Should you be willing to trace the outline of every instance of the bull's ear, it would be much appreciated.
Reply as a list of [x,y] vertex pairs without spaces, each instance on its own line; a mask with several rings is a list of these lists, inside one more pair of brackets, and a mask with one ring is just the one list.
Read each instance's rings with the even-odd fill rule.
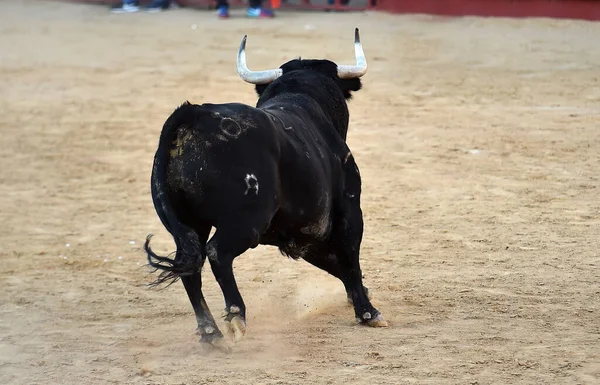
[[259,97],[263,95],[262,94],[270,84],[270,83],[268,84],[258,84],[255,86],[255,90],[257,93]]
[[354,91],[358,91],[362,88],[362,84],[360,78],[344,79],[339,79],[339,77],[337,81],[344,95],[345,99],[349,100],[352,96],[351,92]]

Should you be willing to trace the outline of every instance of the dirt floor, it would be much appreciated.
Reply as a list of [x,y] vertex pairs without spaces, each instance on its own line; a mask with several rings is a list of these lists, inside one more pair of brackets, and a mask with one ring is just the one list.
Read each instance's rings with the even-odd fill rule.
[[[0,234],[0,383],[5,384],[512,384],[600,384],[600,210],[598,164],[600,157],[600,23],[564,20],[454,19],[369,13],[281,13],[276,20],[247,20],[239,9],[230,20],[219,21],[212,12],[184,8],[160,14],[109,15],[107,7],[42,1],[0,1],[0,217],[6,228]],[[353,28],[359,26],[369,65],[363,88],[350,103],[351,123],[348,141],[362,172],[365,227],[361,261],[366,283],[391,327],[382,330],[356,326],[340,282],[304,262],[288,260],[272,248],[260,247],[238,258],[234,269],[248,308],[248,333],[230,354],[204,349],[197,341],[193,313],[181,283],[159,291],[146,287],[151,280],[140,245],[153,232],[155,249],[165,254],[175,247],[155,214],[149,191],[151,164],[163,122],[180,102],[256,102],[255,90],[236,75],[235,58],[243,34],[248,34],[248,65],[255,69],[274,67],[297,56],[327,58],[346,64],[353,63]],[[218,315],[223,306],[221,294],[208,268],[204,286],[209,306]]]

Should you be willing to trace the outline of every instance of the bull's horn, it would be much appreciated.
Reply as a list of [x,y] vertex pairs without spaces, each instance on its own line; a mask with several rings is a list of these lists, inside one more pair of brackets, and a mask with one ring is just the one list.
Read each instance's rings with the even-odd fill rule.
[[247,35],[245,35],[240,46],[237,58],[237,67],[238,73],[241,79],[249,83],[256,84],[267,84],[272,82],[283,74],[281,69],[275,69],[260,71],[253,71],[248,68],[246,62],[245,48],[246,44]]
[[356,65],[352,66],[342,65],[338,65],[337,68],[338,77],[342,79],[347,79],[360,77],[364,75],[367,71],[367,65],[366,58],[362,46],[360,42],[359,30],[357,27],[355,30],[355,44],[354,42],[355,49]]

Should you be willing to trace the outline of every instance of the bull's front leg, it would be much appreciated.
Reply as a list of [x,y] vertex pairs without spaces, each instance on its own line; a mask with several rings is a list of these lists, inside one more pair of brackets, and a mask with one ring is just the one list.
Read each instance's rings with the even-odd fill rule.
[[352,300],[356,318],[358,322],[374,327],[384,327],[388,325],[381,313],[371,304],[367,290],[362,281],[362,274],[359,260],[360,256],[360,249],[363,233],[363,218],[360,206],[361,183],[359,171],[351,154],[344,165],[345,187],[341,201],[336,211],[337,215],[334,222],[334,231],[333,246],[336,253],[342,276],[347,288],[348,295]]
[[202,292],[202,286],[201,273],[197,272],[191,275],[181,277],[182,282],[187,293],[195,314],[197,322],[197,333],[200,337],[200,342],[212,344],[213,346],[227,350],[228,348],[224,342],[223,334],[219,329],[209,309]]

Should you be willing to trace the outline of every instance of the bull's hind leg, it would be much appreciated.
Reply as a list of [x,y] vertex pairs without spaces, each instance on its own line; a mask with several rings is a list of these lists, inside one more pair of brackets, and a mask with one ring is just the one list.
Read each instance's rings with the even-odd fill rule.
[[371,303],[368,297],[367,291],[362,282],[362,274],[359,259],[360,249],[363,233],[363,219],[360,205],[361,183],[359,171],[351,155],[345,165],[345,188],[341,202],[337,202],[336,213],[336,218],[333,231],[333,248],[337,257],[343,279],[350,291],[357,321],[375,327],[388,326],[382,315]]
[[202,292],[202,286],[201,273],[197,272],[191,275],[181,277],[182,282],[187,293],[195,313],[198,327],[197,328],[197,333],[200,337],[200,341],[212,344],[219,347],[223,338],[223,334],[218,328],[214,319],[209,309]]
[[222,226],[217,230],[207,245],[207,253],[213,273],[222,291],[225,302],[225,310],[223,316],[230,330],[233,334],[235,343],[242,339],[246,332],[246,307],[237,285],[233,272],[233,260],[250,248],[257,247],[259,240],[259,234],[258,229],[266,226],[259,227],[246,225],[238,222],[237,224]]
[[[193,308],[197,322],[197,329],[196,333],[200,336],[200,341],[212,344],[218,347],[222,347],[223,334],[218,328],[206,302],[202,290],[202,281],[201,272],[199,271],[190,275],[186,275],[180,277]],[[196,227],[196,232],[203,240],[207,239],[210,231],[210,226]],[[203,265],[206,257],[206,253],[204,249],[200,257],[202,259],[201,266]],[[201,246],[205,249],[205,244]]]

